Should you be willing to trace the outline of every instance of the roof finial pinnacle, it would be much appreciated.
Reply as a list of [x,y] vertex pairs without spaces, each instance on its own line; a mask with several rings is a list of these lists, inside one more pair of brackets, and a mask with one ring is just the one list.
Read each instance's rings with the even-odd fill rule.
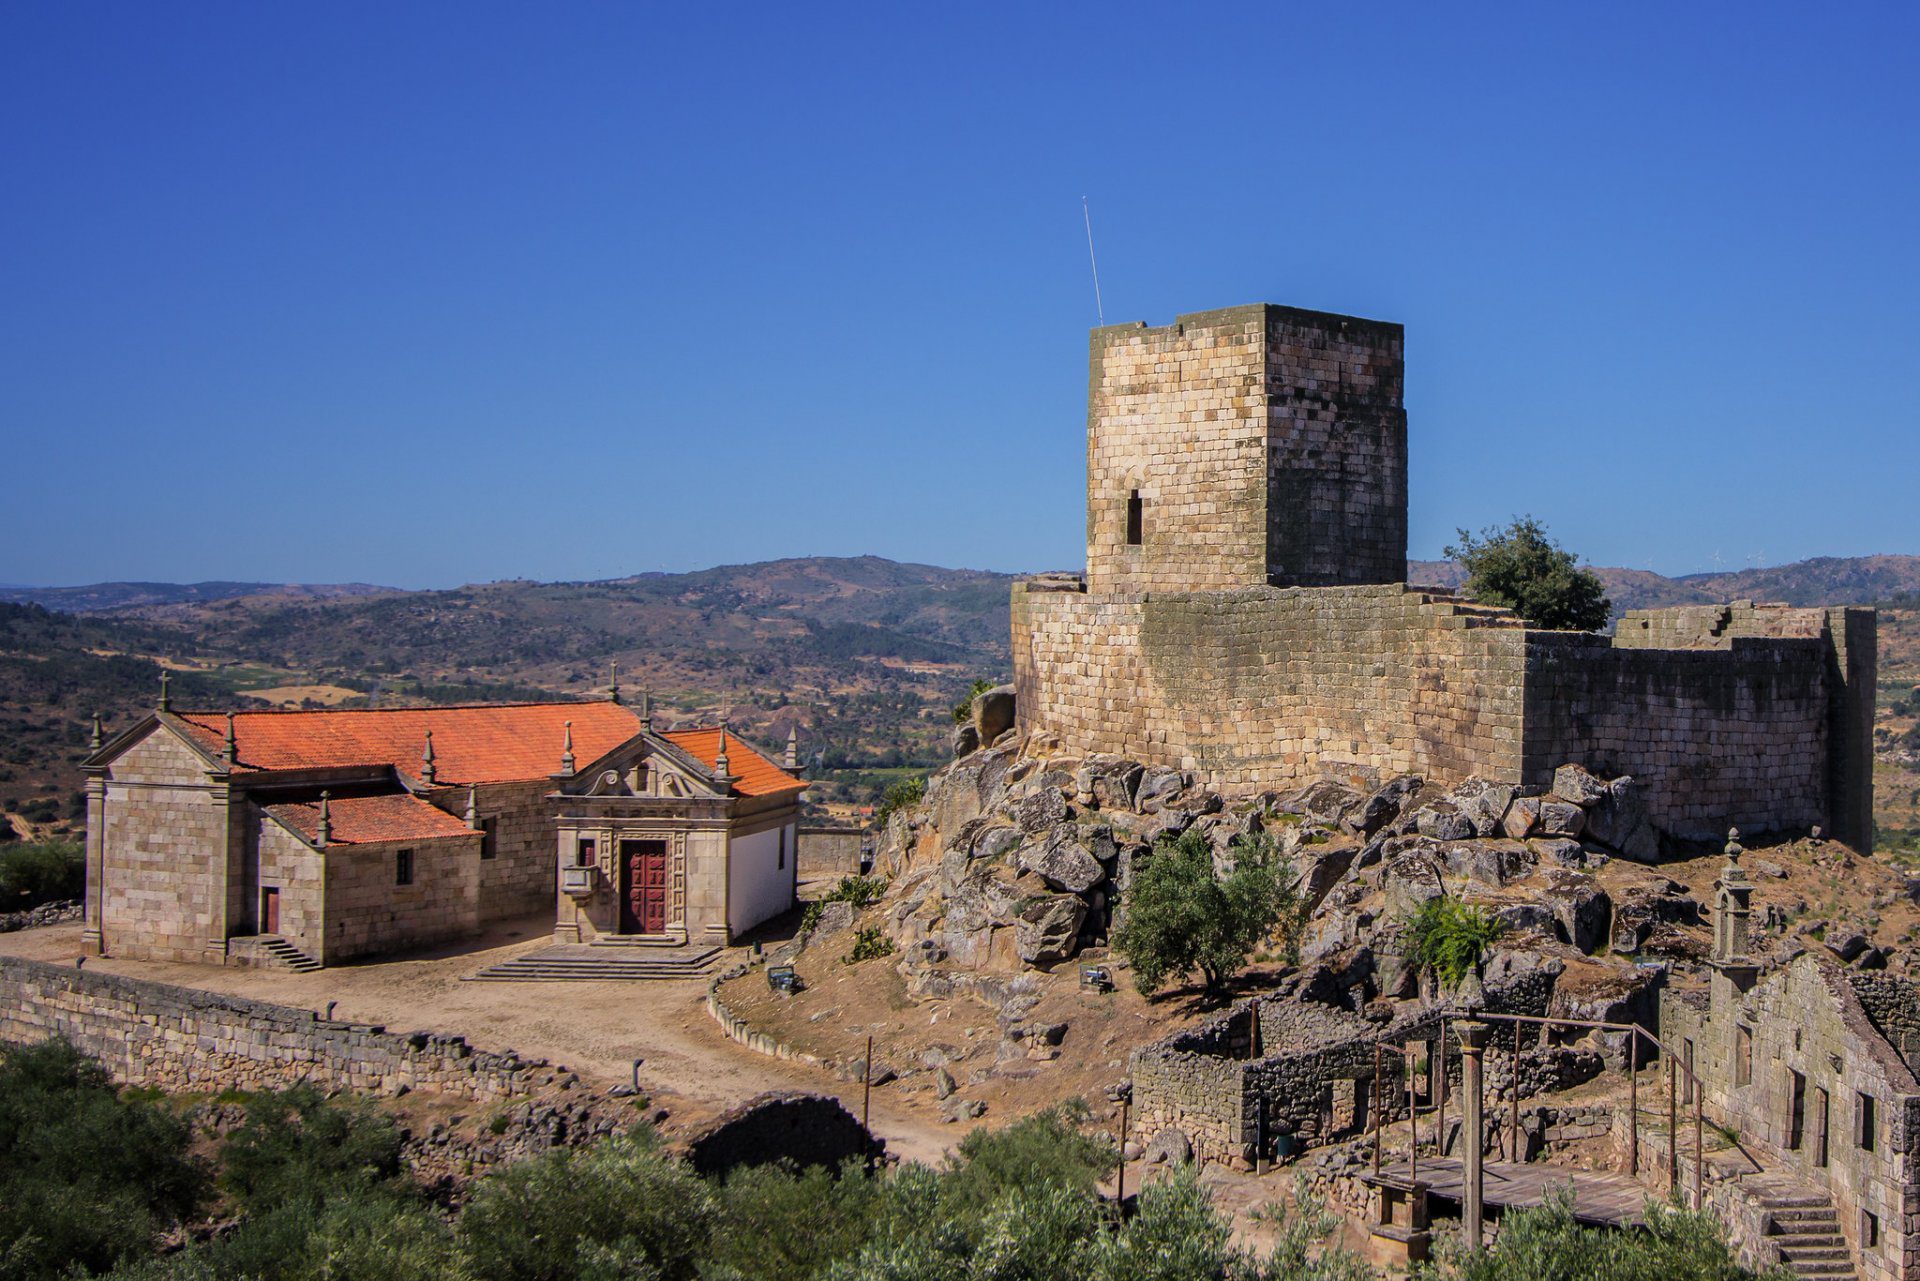
[[719,724],[719,735],[715,766],[716,777],[723,781],[731,778],[730,763],[728,752],[728,723],[724,713]]
[[332,829],[330,814],[330,791],[322,790],[319,800],[319,817],[316,832],[316,845],[321,848],[327,847],[331,841]]
[[229,709],[225,714],[225,729],[224,754],[226,763],[230,767],[237,762],[237,741],[235,729],[235,714]]
[[618,678],[618,670],[617,663],[610,663],[610,701],[618,706],[622,702]]
[[798,751],[797,724],[790,727],[786,743],[783,761],[783,768],[789,772],[795,771],[798,767]]
[[421,778],[430,785],[437,781],[437,768],[432,728],[425,730],[425,740],[422,758]]
[[650,732],[653,728],[652,721],[652,707],[650,689],[643,685],[641,692],[641,705],[639,718],[642,729]]
[[96,711],[92,717],[90,739],[90,749],[97,752],[103,746],[104,738],[104,729],[101,715]]
[[465,821],[470,829],[479,830],[479,822],[477,804],[477,785],[470,783],[466,804]]
[[571,733],[571,719],[563,722],[563,751],[561,761],[561,774],[570,776],[575,773],[576,764]]
[[160,691],[156,710],[163,713],[171,711],[170,681],[171,681],[170,672],[163,667],[160,674]]

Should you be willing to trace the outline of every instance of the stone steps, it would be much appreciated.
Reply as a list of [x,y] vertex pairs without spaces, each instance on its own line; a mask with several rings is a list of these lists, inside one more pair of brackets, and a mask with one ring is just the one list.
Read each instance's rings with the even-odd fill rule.
[[1810,1191],[1794,1193],[1776,1191],[1763,1196],[1767,1237],[1781,1262],[1795,1277],[1807,1281],[1853,1281],[1856,1275],[1850,1250],[1840,1230],[1837,1212],[1827,1196]]
[[545,952],[531,954],[490,965],[465,981],[517,982],[674,980],[699,977],[709,968],[720,950],[715,947],[696,952],[662,952],[652,955],[623,955],[613,951],[597,955]]
[[298,972],[312,972],[323,968],[320,964],[280,936],[260,936],[256,943],[256,950],[270,959],[272,967],[283,968]]

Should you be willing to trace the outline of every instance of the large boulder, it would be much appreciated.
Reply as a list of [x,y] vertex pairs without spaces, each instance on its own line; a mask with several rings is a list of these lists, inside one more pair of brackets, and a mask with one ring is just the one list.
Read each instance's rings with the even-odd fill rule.
[[980,745],[979,734],[971,722],[957,724],[952,731],[950,742],[952,754],[956,759],[964,757],[977,750]]
[[1450,873],[1487,888],[1499,888],[1531,874],[1537,862],[1537,857],[1526,844],[1518,841],[1500,839],[1455,841],[1446,846],[1443,853],[1446,867]]
[[1095,757],[1084,761],[1075,778],[1080,797],[1104,809],[1131,810],[1135,803],[1135,793],[1145,771],[1139,763],[1119,758]]
[[1585,828],[1586,811],[1578,805],[1557,797],[1550,796],[1542,799],[1539,806],[1538,830],[1546,836],[1579,837]]
[[1064,823],[1069,816],[1068,806],[1060,791],[1053,787],[1044,785],[1034,788],[1011,806],[1011,816],[1020,829],[1029,834],[1037,834]]
[[1133,804],[1143,814],[1156,814],[1189,785],[1189,780],[1182,771],[1164,766],[1152,766],[1144,769],[1136,785]]
[[1058,828],[1038,843],[1023,846],[1016,859],[1017,865],[1024,870],[1038,874],[1054,889],[1082,895],[1106,879],[1105,869],[1081,841],[1079,833],[1071,828]]
[[1591,875],[1557,869],[1548,876],[1547,888],[1562,935],[1568,943],[1579,951],[1590,953],[1606,944],[1612,913],[1611,898]]
[[1368,840],[1398,819],[1406,805],[1420,792],[1424,781],[1417,776],[1407,775],[1395,778],[1368,795],[1359,807],[1349,815],[1350,823]]
[[1039,899],[1022,909],[1016,921],[1015,949],[1022,961],[1033,966],[1048,966],[1070,958],[1077,950],[1080,931],[1088,913],[1085,903],[1076,895],[1062,894]]
[[1502,821],[1502,830],[1509,838],[1517,840],[1525,839],[1537,831],[1542,803],[1536,797],[1516,797],[1509,805]]
[[1002,734],[1013,727],[1016,721],[1015,689],[1012,684],[995,687],[974,696],[972,708],[972,719],[980,744],[991,745]]
[[1486,838],[1501,834],[1502,820],[1515,795],[1515,789],[1509,785],[1473,779],[1455,789],[1450,795],[1452,802],[1471,824],[1475,836]]
[[1440,841],[1459,841],[1471,839],[1475,834],[1473,822],[1450,801],[1438,800],[1422,806],[1414,817],[1414,830],[1421,835]]
[[1366,798],[1355,789],[1339,782],[1325,780],[1312,784],[1302,792],[1295,802],[1300,812],[1309,817],[1337,824],[1346,824],[1349,815],[1357,815]]
[[1608,785],[1579,764],[1569,763],[1555,770],[1551,791],[1557,796],[1584,808],[1593,806],[1608,797]]
[[1659,860],[1659,844],[1657,832],[1648,820],[1641,791],[1630,776],[1624,776],[1607,783],[1604,795],[1587,809],[1585,831],[1587,836],[1634,861],[1651,864]]

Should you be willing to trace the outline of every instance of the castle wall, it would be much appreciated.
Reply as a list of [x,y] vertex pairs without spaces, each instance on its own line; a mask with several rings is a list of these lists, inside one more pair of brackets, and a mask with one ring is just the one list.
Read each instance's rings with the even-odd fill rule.
[[1525,781],[1544,783],[1558,764],[1575,761],[1604,776],[1631,774],[1642,786],[1652,822],[1673,836],[1713,840],[1735,824],[1748,832],[1799,831],[1828,822],[1828,722],[1827,645],[1812,638],[1736,638],[1720,649],[1647,649],[1617,646],[1594,634],[1531,632],[1529,638],[1525,704]]
[[[1573,761],[1608,776],[1631,774],[1641,783],[1653,823],[1677,837],[1710,840],[1736,824],[1749,831],[1801,830],[1829,819],[1832,644],[1805,634],[1729,636],[1715,648],[1655,649],[1614,645],[1599,635],[1534,631],[1506,615],[1397,586],[1097,595],[1041,579],[1015,586],[1013,613],[1015,672],[1021,728],[1054,733],[1067,751],[1110,753],[1193,771],[1215,789],[1253,791],[1330,776],[1366,779],[1410,772],[1449,782],[1472,776],[1545,787],[1557,765]],[[1685,620],[1652,634],[1681,640]],[[1857,686],[1872,685],[1856,665]]]
[[1525,633],[1516,623],[1397,586],[1302,589],[1262,588],[1210,594],[1094,595],[1029,582],[1013,589],[1013,644],[1018,713],[1023,729],[1051,731],[1069,751],[1112,753],[1194,771],[1209,787],[1251,791],[1326,775],[1376,777],[1411,772],[1451,779],[1473,774],[1520,781]]

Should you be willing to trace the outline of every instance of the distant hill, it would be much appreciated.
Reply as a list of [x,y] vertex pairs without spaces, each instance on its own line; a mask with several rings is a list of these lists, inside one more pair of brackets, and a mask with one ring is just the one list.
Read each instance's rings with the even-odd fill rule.
[[[341,705],[543,697],[603,697],[615,670],[628,698],[647,685],[664,720],[709,720],[727,707],[737,730],[772,747],[797,727],[808,755],[868,787],[884,780],[883,770],[928,765],[944,757],[950,709],[973,680],[1010,675],[1008,601],[1014,575],[858,558],[802,558],[583,582],[502,581],[434,591],[404,591],[359,585],[293,586],[252,583],[146,584],[0,590],[0,802],[20,803],[50,790],[64,814],[80,781],[75,766],[93,709],[120,728],[150,702],[161,664],[173,669],[179,705],[223,706],[258,698],[277,704]],[[1747,598],[1809,604],[1911,599],[1920,591],[1920,557],[1878,556],[1854,559],[1825,558],[1770,569],[1670,578],[1640,570],[1600,569],[1617,609]],[[1883,671],[1910,666],[1920,649],[1909,610],[1882,620]],[[1445,562],[1413,562],[1412,581],[1457,585],[1458,568]]]
[[[1667,577],[1650,571],[1596,566],[1595,571],[1606,583],[1615,611],[1748,599],[1802,606],[1877,603],[1920,592],[1920,556],[1880,555],[1856,558],[1821,557],[1778,567]],[[1414,561],[1409,564],[1409,581],[1455,587],[1462,580],[1458,565],[1444,561]]]
[[112,582],[73,587],[0,586],[0,603],[35,604],[62,612],[80,614],[156,605],[213,601],[245,596],[266,596],[323,599],[391,592],[395,589],[365,584],[281,584],[210,581],[190,584],[139,582]]

